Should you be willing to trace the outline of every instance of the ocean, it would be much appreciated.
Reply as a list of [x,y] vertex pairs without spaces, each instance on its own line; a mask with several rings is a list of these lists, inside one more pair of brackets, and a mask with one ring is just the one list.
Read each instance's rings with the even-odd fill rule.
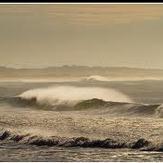
[[0,81],[0,161],[163,161],[163,140],[162,136],[163,132],[163,80],[121,81],[91,80],[80,80],[72,81],[61,81],[42,82],[38,81]]

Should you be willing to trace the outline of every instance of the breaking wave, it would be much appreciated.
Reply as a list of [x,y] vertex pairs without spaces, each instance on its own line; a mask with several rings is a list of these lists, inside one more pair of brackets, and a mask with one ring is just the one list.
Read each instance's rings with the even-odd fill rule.
[[109,78],[103,76],[97,75],[90,75],[92,76],[85,77],[81,80],[88,81],[110,81]]
[[60,86],[58,87],[54,87],[44,88],[29,90],[18,96],[22,98],[23,99],[34,99],[38,102],[36,103],[53,105],[66,104],[73,105],[79,102],[79,101],[86,100],[94,98],[96,98],[107,101],[122,102],[132,102],[132,101],[129,97],[118,91],[113,89],[108,89],[96,87],[84,87],[64,86]]
[[51,146],[66,147],[70,147],[97,148],[122,148],[126,148],[137,149],[145,151],[158,151],[163,152],[163,143],[154,143],[143,138],[141,138],[135,141],[131,142],[126,142],[119,140],[114,140],[109,138],[105,139],[91,139],[84,137],[71,137],[73,138],[66,137],[52,136],[44,137],[36,135],[24,134],[19,134],[12,132],[8,130],[3,130],[5,131],[0,131],[0,141],[5,141],[5,143],[10,143],[14,142],[23,144],[39,146]]
[[12,98],[6,98],[2,100],[7,102],[6,103],[17,108],[27,108],[43,110],[52,111],[84,111],[91,112],[91,114],[106,115],[110,114],[111,115],[116,116],[120,116],[137,117],[135,116],[142,117],[162,118],[163,118],[163,109],[162,105],[156,104],[152,105],[142,104],[131,103],[123,102],[118,102],[106,101],[99,99],[95,98],[87,100],[80,101],[74,104],[75,105],[63,104],[58,104],[52,105],[48,103],[38,103],[36,98],[32,98],[26,99],[19,97],[16,97]]
[[116,116],[126,116],[133,117],[137,116],[142,117],[152,117],[163,118],[163,105],[157,104],[138,104],[133,102],[130,98],[123,94],[119,92],[112,89],[108,89],[93,87],[77,87],[64,86],[60,87],[54,87],[44,88],[29,90],[16,97],[0,97],[0,104],[5,103],[4,105],[8,104],[12,108],[20,108],[24,109],[24,108],[44,110],[55,111],[88,111],[92,114],[105,115],[110,114]]

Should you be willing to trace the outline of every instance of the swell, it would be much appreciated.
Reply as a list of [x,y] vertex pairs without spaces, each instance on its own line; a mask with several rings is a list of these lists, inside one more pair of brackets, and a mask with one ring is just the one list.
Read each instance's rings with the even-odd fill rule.
[[137,149],[145,151],[156,151],[163,152],[163,143],[154,143],[143,138],[141,138],[137,140],[132,142],[129,142],[117,141],[109,138],[105,139],[97,139],[92,140],[88,138],[84,137],[73,137],[71,138],[54,136],[48,137],[43,137],[35,135],[25,134],[19,134],[12,132],[8,130],[2,130],[4,131],[0,131],[0,141],[6,143],[12,143],[12,142],[24,144],[28,145],[43,146],[49,146],[68,147],[74,147],[93,148],[109,148],[113,149],[118,148],[124,148]]
[[52,111],[91,111],[95,114],[112,114],[118,116],[136,116],[151,117],[155,117],[162,118],[163,116],[163,106],[159,104],[150,105],[146,104],[141,104],[122,102],[118,102],[106,101],[99,99],[95,98],[87,100],[80,101],[77,103],[73,105],[68,103],[67,104],[63,103],[57,104],[59,103],[52,103],[54,104],[48,103],[43,103],[37,102],[37,98],[25,99],[21,97],[1,97],[0,100],[1,103],[5,103],[13,107],[17,107],[26,108],[36,109]]

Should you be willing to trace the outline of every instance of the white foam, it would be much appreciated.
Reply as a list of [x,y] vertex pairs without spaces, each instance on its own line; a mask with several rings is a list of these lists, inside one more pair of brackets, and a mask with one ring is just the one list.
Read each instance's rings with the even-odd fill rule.
[[101,99],[106,101],[125,102],[132,102],[132,101],[129,97],[122,93],[113,89],[109,89],[97,87],[83,87],[65,86],[53,86],[55,87],[41,88],[37,89],[29,90],[18,96],[25,99],[27,99],[36,98],[37,102],[42,103],[59,104],[66,103],[73,104],[79,101],[84,100],[95,98]]
[[109,78],[103,76],[97,75],[91,75],[91,76],[84,78],[84,80],[88,80],[89,82],[89,80],[102,81],[110,81]]

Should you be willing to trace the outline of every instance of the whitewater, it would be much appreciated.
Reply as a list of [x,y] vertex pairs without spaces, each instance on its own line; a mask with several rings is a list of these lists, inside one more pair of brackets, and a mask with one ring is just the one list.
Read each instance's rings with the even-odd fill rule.
[[20,82],[0,83],[0,147],[1,161],[89,161],[162,161],[163,141],[162,135],[163,133],[163,93],[162,89],[163,81],[109,81],[104,78],[96,78],[99,80],[89,80],[53,82],[36,82],[32,83]]

